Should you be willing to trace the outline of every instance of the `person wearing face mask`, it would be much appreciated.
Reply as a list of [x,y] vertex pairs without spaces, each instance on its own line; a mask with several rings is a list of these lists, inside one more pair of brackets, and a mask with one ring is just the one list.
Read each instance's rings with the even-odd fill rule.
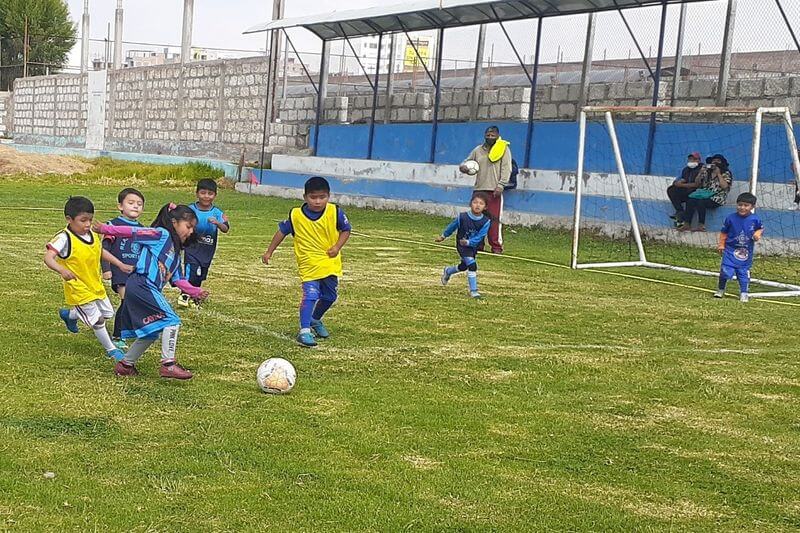
[[[731,188],[733,176],[726,158],[721,154],[716,154],[706,159],[706,163],[698,176],[699,187],[690,194],[686,204],[686,210],[678,220],[677,227],[679,231],[694,231],[705,232],[706,210],[715,209],[725,204],[727,195]],[[698,218],[698,226],[692,229],[692,221],[696,211]]]
[[688,155],[686,165],[682,170],[681,174],[667,190],[667,194],[675,211],[669,218],[678,220],[683,213],[690,194],[699,187],[698,177],[702,168],[700,164],[701,156],[699,152],[693,152]]
[[485,210],[491,215],[492,221],[488,234],[488,239],[492,253],[503,253],[503,247],[502,226],[501,222],[503,207],[503,192],[510,179],[512,167],[512,155],[509,147],[510,143],[501,139],[498,126],[490,126],[485,130],[484,143],[474,148],[460,167],[460,172],[469,173],[465,165],[466,161],[472,160],[478,162],[479,170],[475,176],[474,193],[485,193],[490,200]]

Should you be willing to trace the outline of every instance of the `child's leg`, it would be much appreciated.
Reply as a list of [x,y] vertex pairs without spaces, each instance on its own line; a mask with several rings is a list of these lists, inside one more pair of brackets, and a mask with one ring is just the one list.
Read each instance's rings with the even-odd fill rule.
[[113,329],[112,334],[112,339],[121,339],[121,327],[120,312],[124,304],[125,292],[125,285],[118,285],[115,289],[120,299],[120,305],[117,310],[114,317]]
[[723,264],[720,268],[719,280],[718,283],[718,288],[720,291],[724,291],[726,287],[728,281],[733,278],[734,274],[734,269],[728,266]]
[[312,317],[314,309],[320,297],[320,280],[315,280],[302,283],[303,295],[300,306],[300,333],[310,333]]
[[453,275],[459,272],[463,272],[467,270],[468,266],[464,262],[462,258],[462,262],[455,266],[446,267],[446,272],[448,277]]
[[179,330],[180,325],[166,327],[162,332],[161,337],[162,342],[161,353],[161,358],[162,364],[174,364],[176,361],[176,349]]
[[157,340],[157,336],[139,338],[132,343],[124,357],[122,362],[128,365],[135,365],[147,349]]
[[338,278],[333,275],[320,280],[320,296],[314,307],[312,315],[312,323],[320,321],[325,313],[326,313],[338,298]]
[[105,325],[107,319],[112,318],[114,313],[113,308],[107,298],[102,300],[97,300],[78,306],[74,308],[78,316],[86,325],[90,326],[101,345],[107,353],[117,350],[116,346],[112,342]]
[[749,292],[750,273],[748,268],[736,268],[736,274],[740,289],[740,293],[745,294]]
[[462,257],[462,264],[466,265],[468,286],[471,293],[477,292],[478,288],[477,281],[477,263],[474,257]]

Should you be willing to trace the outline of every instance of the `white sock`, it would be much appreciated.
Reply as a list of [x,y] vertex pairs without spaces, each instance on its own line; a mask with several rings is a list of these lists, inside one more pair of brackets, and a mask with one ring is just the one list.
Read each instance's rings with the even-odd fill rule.
[[75,308],[71,308],[70,310],[69,308],[69,319],[74,320],[78,320],[79,316]]
[[176,348],[179,330],[179,326],[168,326],[162,332],[162,363],[164,362],[175,361]]
[[113,343],[105,326],[105,322],[101,325],[97,326],[97,325],[92,328],[96,337],[105,350],[107,352],[108,352],[117,348]]
[[311,333],[311,329],[309,328],[301,328],[299,333],[301,334],[306,333]]

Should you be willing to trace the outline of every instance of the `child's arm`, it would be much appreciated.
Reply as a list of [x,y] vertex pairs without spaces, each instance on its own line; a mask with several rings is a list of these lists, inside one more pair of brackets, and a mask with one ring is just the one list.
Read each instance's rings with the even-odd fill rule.
[[76,277],[74,273],[61,265],[56,261],[57,252],[55,249],[47,247],[44,259],[44,261],[47,267],[60,275],[64,281],[68,281],[76,279]]
[[754,232],[753,238],[755,241],[759,241],[762,237],[762,235],[764,231],[763,227],[758,229]]
[[351,231],[341,231],[336,244],[334,246],[327,250],[327,255],[332,258],[336,257],[339,253],[341,249],[345,244],[348,240],[351,234]]
[[458,229],[458,218],[455,218],[444,230],[441,235],[436,238],[434,242],[442,242],[454,232]]
[[468,240],[467,246],[474,248],[476,248],[480,243],[486,236],[490,227],[491,223],[489,220],[484,225],[473,237]]
[[[108,280],[112,280],[112,275],[110,263],[104,259],[101,262],[101,266],[103,275],[103,279]],[[102,246],[105,251],[110,251],[114,238],[112,237],[102,239]]]
[[267,265],[268,265],[273,253],[282,242],[286,236],[282,231],[278,230],[273,237],[266,251],[262,256],[262,262]]
[[221,213],[221,220],[219,220],[215,217],[209,217],[208,222],[214,225],[223,233],[228,233],[230,229],[230,226],[228,218],[224,213]]
[[118,226],[96,223],[92,225],[92,230],[103,235],[117,237],[129,238],[135,240],[159,240],[161,237],[161,232],[155,228],[128,226]]
[[133,272],[135,268],[131,265],[126,264],[113,255],[109,250],[103,249],[102,254],[102,260],[104,264],[107,263],[115,266],[124,272],[129,273]]
[[719,253],[721,254],[723,253],[725,249],[725,245],[727,238],[727,233],[723,232],[720,232],[718,239],[718,244],[717,248]]

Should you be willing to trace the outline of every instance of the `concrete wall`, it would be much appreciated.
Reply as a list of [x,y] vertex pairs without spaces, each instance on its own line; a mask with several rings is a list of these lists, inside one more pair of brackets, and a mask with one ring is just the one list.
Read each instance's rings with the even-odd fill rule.
[[10,108],[12,104],[11,92],[4,92],[0,91],[0,137],[9,136],[12,128],[11,125],[12,111]]
[[13,136],[17,142],[36,144],[50,144],[58,146],[72,146],[79,147],[85,145],[87,100],[86,95],[86,75],[55,75],[20,79],[15,80],[13,96]]
[[[273,170],[252,170],[255,184],[237,184],[239,191],[301,199],[305,180],[312,175],[324,175],[331,184],[333,201],[343,205],[412,211],[451,217],[466,208],[472,193],[473,178],[460,173],[456,165],[370,161],[336,158],[304,157],[277,155],[273,160]],[[574,207],[575,172],[532,169],[521,169],[517,189],[504,193],[504,223],[528,226],[538,225],[566,229],[571,227]],[[631,193],[640,226],[650,239],[709,247],[716,246],[717,233],[684,233],[675,231],[669,216],[673,211],[665,192],[675,178],[671,176],[629,174]],[[800,213],[793,205],[794,194],[782,183],[763,183],[759,188],[759,214],[767,227],[773,229],[759,245],[760,253],[800,253]],[[618,173],[588,172],[584,175],[583,226],[609,234],[628,231],[630,224]],[[708,212],[707,225],[711,228],[720,227],[725,217],[735,211],[735,197],[748,189],[747,181],[735,181],[725,206]]]

